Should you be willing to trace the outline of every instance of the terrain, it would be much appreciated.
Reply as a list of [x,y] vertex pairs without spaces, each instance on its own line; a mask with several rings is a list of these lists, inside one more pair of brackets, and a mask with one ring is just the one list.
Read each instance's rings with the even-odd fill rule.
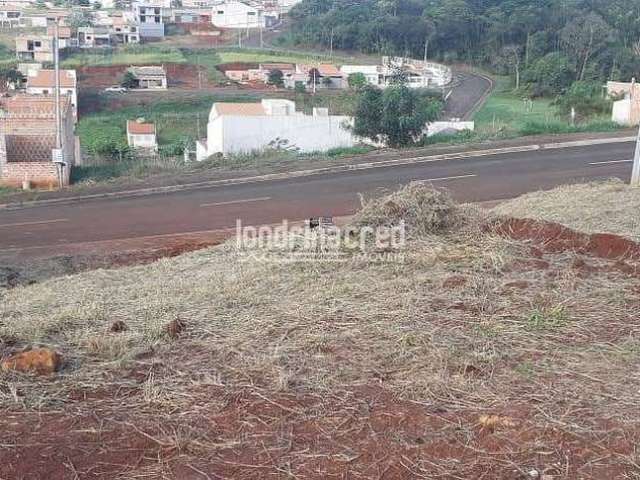
[[[178,478],[182,479],[255,478],[358,478],[405,479],[426,478],[565,479],[637,478],[640,470],[636,446],[640,438],[637,411],[639,389],[640,248],[633,233],[606,209],[620,195],[620,209],[635,215],[640,194],[618,182],[566,187],[508,202],[493,213],[453,202],[447,193],[415,183],[383,198],[367,201],[351,221],[354,231],[370,226],[407,224],[407,244],[392,257],[370,245],[365,256],[341,248],[337,260],[321,249],[303,261],[289,261],[293,252],[239,247],[233,242],[141,266],[97,270],[0,292],[0,357],[41,346],[57,350],[63,363],[54,375],[37,377],[9,371],[0,373],[0,478]],[[543,202],[548,194],[555,206],[554,221],[563,222],[561,211],[568,211],[568,225],[581,228],[574,210],[594,197],[608,200],[588,205],[589,227],[585,233],[542,219],[545,210],[525,207]],[[293,239],[297,252],[304,238]]]

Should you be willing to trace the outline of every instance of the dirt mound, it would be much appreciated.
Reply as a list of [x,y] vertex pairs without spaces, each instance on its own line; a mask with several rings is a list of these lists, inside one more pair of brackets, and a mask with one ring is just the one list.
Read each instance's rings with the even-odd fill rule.
[[640,259],[640,244],[617,235],[605,233],[593,234],[581,233],[557,223],[528,219],[507,218],[495,221],[488,226],[488,230],[503,236],[518,240],[532,241],[546,252],[555,253],[570,251],[600,258],[612,259],[635,260]]

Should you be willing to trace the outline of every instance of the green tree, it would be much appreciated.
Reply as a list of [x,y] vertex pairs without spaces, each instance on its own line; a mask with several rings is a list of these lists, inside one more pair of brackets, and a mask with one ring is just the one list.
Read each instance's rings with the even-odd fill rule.
[[282,88],[284,85],[284,75],[282,71],[278,69],[269,70],[267,84]]
[[611,110],[611,101],[603,97],[602,86],[599,82],[595,82],[577,81],[561,96],[555,102],[561,114],[569,114],[573,108],[579,116],[586,117],[601,114],[608,114]]
[[121,83],[121,86],[128,89],[132,89],[137,87],[138,85],[138,81],[133,73],[127,71],[123,76]]
[[368,83],[365,74],[359,72],[349,74],[347,81],[350,88],[357,90],[362,89]]
[[427,123],[437,119],[440,113],[442,104],[421,92],[408,88],[406,83],[399,82],[388,87],[383,91],[373,86],[366,86],[360,91],[354,115],[354,134],[374,140],[384,142],[391,147],[400,147],[412,144],[421,138]]

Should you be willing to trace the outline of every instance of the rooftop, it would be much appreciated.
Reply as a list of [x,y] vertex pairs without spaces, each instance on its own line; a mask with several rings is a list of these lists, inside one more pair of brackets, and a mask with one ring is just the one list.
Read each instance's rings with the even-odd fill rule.
[[162,77],[167,76],[163,66],[132,66],[127,70],[137,77],[160,76]]
[[[27,87],[44,88],[51,88],[55,87],[55,71],[53,70],[42,69],[38,71],[32,76],[28,76],[27,81]],[[60,70],[60,86],[63,88],[76,88],[77,81],[76,76],[76,70]]]
[[146,123],[133,120],[129,120],[127,123],[127,132],[132,134],[141,135],[151,134],[155,134],[155,125],[152,123]]
[[[40,95],[36,96],[28,95],[16,95],[16,96],[0,98],[0,111],[6,116],[17,115],[15,116],[27,117],[31,116],[36,117],[49,117],[55,115],[55,98],[50,95]],[[63,96],[60,100],[63,116],[70,103],[69,98]]]
[[251,116],[263,116],[267,114],[264,106],[260,103],[215,103],[214,108],[219,115]]

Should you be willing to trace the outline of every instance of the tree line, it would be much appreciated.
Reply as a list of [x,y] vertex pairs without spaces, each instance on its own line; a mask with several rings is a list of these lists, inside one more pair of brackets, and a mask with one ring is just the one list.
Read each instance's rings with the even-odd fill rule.
[[297,43],[379,54],[396,54],[451,63],[458,62],[482,66],[498,73],[511,75],[517,88],[526,87],[532,96],[564,94],[575,82],[599,82],[609,79],[627,81],[640,73],[640,0],[304,0],[291,10],[292,40]]

